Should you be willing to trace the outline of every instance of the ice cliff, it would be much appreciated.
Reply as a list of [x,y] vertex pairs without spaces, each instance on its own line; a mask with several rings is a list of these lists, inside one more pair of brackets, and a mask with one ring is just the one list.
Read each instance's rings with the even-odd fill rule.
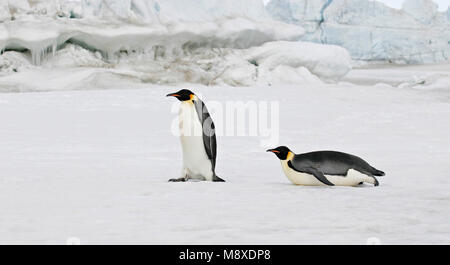
[[307,32],[301,39],[321,43],[338,45],[348,49],[353,59],[372,61],[387,61],[401,63],[427,63],[448,60],[450,56],[450,27],[449,12],[438,12],[436,4],[430,0],[406,0],[401,10],[391,8],[377,1],[361,0],[271,0],[266,7],[267,11],[275,19],[289,23],[302,26]]

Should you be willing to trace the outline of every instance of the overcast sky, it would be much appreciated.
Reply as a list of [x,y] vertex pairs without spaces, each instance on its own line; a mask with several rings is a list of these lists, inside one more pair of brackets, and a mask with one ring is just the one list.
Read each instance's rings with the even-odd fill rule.
[[[376,0],[382,2],[391,7],[397,8],[401,8],[402,4],[405,1],[403,0]],[[447,9],[450,4],[450,0],[432,0],[435,2],[439,5],[439,10],[443,11],[447,10]],[[262,0],[266,3],[270,1],[271,0]]]

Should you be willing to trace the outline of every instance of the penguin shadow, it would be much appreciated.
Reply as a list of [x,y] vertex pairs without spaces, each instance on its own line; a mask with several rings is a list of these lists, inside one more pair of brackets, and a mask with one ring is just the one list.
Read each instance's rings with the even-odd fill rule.
[[169,183],[199,183],[204,182],[206,183],[209,182],[201,179],[195,179],[191,178],[193,179],[181,180],[183,181],[176,179],[178,178],[172,178],[166,181]]

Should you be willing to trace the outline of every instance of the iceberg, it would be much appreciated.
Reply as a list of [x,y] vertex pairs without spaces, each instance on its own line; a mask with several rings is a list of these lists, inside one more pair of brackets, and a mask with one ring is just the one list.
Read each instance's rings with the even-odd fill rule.
[[385,61],[397,63],[428,63],[448,60],[450,55],[450,24],[446,14],[437,10],[437,5],[430,0],[406,0],[401,10],[388,7],[379,1],[359,0],[321,0],[317,1],[305,0],[272,0],[266,7],[269,14],[275,19],[301,26],[306,30],[306,34],[301,38],[303,40],[342,46],[349,51],[353,59],[368,61]]
[[[138,51],[120,52],[114,62],[105,60],[100,51],[95,52],[74,44],[68,43],[56,51],[54,55],[44,60],[40,66],[33,65],[22,52],[11,51],[4,52],[0,59],[0,77],[1,91],[26,91],[88,88],[99,83],[102,78],[106,77],[110,80],[128,80],[134,82],[174,85],[178,84],[191,83],[207,85],[222,85],[239,86],[310,83],[336,82],[351,69],[352,61],[348,52],[343,47],[305,42],[274,41],[246,49],[197,47],[198,48],[186,48],[179,53],[167,52],[161,47],[151,52],[142,53]],[[36,76],[40,76],[39,80],[46,80],[43,86],[36,86]],[[56,73],[64,73],[65,79],[58,78]],[[77,86],[73,85],[69,80],[76,80]],[[30,74],[34,79],[29,78]]]
[[424,24],[431,24],[435,18],[438,13],[438,5],[432,1],[430,0],[406,0],[403,4],[402,8],[405,12]]
[[[186,46],[205,46],[222,48],[226,47],[237,48],[247,48],[258,45],[268,41],[285,40],[297,40],[303,33],[303,29],[296,26],[274,21],[266,14],[263,4],[258,1],[249,1],[255,8],[247,7],[240,1],[231,0],[223,1],[182,1],[175,0],[169,1],[111,1],[37,1],[30,5],[25,1],[2,1],[2,17],[8,19],[0,25],[0,50],[20,50],[24,49],[30,51],[33,64],[39,65],[48,53],[54,54],[57,49],[67,42],[75,43],[94,51],[101,51],[105,58],[109,60],[114,58],[119,51],[139,50],[143,51],[152,50],[156,47],[163,47],[168,51],[179,50]],[[237,6],[242,8],[237,9],[232,8]]]
[[[19,75],[3,78],[6,91],[33,91],[33,83],[24,86],[20,72],[32,71],[46,75],[53,69],[73,69],[80,83],[115,76],[119,81],[125,78],[146,83],[165,84],[198,83],[206,85],[221,85],[244,86],[259,84],[314,82],[336,82],[351,69],[352,59],[345,49],[333,45],[299,42],[305,31],[301,26],[275,20],[268,14],[262,1],[258,0],[239,1],[235,0],[144,0],[44,1],[1,1],[5,20],[0,26],[0,76]],[[50,88],[55,89],[62,79],[57,79]],[[75,87],[69,84],[60,87]]]

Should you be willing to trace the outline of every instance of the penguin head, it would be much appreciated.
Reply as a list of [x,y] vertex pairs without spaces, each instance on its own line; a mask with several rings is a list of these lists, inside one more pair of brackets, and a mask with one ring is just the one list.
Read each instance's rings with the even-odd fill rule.
[[286,160],[288,157],[289,153],[292,153],[288,147],[284,146],[279,146],[279,147],[272,149],[268,149],[267,152],[271,152],[275,154],[280,160]]
[[183,101],[188,101],[193,99],[195,95],[193,92],[187,89],[183,89],[177,92],[168,94],[167,97],[172,96],[177,98],[178,100]]

